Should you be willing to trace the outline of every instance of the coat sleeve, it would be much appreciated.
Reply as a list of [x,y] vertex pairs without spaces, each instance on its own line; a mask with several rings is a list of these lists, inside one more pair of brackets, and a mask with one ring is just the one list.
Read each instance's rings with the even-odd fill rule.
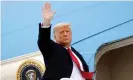
[[38,46],[45,60],[48,60],[53,54],[53,47],[56,43],[52,40],[50,38],[51,28],[51,24],[50,27],[46,28],[41,28],[41,23],[39,23],[39,29],[38,42],[37,41],[38,45]]

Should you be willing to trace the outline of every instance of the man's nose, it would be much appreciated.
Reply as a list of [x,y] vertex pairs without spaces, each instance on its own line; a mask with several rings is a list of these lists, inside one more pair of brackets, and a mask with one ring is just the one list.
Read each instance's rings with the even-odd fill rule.
[[68,35],[67,32],[64,32],[64,36],[67,36]]
[[67,35],[66,31],[65,33],[64,31],[64,35]]

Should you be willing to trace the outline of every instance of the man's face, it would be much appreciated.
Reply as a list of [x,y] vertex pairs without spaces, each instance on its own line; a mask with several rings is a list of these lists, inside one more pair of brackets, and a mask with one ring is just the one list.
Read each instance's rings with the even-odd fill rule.
[[72,37],[72,33],[70,27],[69,27],[66,25],[67,26],[63,25],[65,26],[55,28],[55,34],[54,35],[56,42],[62,45],[66,45],[67,43],[67,45],[71,43]]

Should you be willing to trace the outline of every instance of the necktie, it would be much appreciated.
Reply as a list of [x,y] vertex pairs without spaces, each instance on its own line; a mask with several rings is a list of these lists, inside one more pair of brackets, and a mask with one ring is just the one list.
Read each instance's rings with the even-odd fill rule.
[[80,64],[78,60],[72,52],[72,51],[69,47],[67,50],[70,55],[72,59],[76,64],[81,73],[84,78],[88,80],[92,80],[92,79],[94,72],[86,72],[81,70],[81,68]]

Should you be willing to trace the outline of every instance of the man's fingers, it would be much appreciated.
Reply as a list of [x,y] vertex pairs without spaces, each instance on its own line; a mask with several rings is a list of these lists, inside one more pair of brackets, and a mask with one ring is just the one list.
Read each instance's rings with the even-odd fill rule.
[[55,13],[55,11],[52,11],[51,8],[51,4],[47,2],[43,5],[42,10],[43,15],[45,13],[49,13],[50,15],[54,15]]
[[45,3],[42,7],[42,11],[44,12],[46,8],[45,6],[47,5]]
[[48,9],[48,3],[45,3],[45,9]]
[[44,11],[48,9],[47,4],[46,2],[42,7],[43,12]]
[[48,2],[44,4],[43,9],[45,11],[51,11],[51,7],[50,2],[49,4]]
[[55,13],[55,11],[54,11],[49,14],[53,17]]
[[47,3],[47,8],[50,12],[51,11],[51,7],[50,3]]

